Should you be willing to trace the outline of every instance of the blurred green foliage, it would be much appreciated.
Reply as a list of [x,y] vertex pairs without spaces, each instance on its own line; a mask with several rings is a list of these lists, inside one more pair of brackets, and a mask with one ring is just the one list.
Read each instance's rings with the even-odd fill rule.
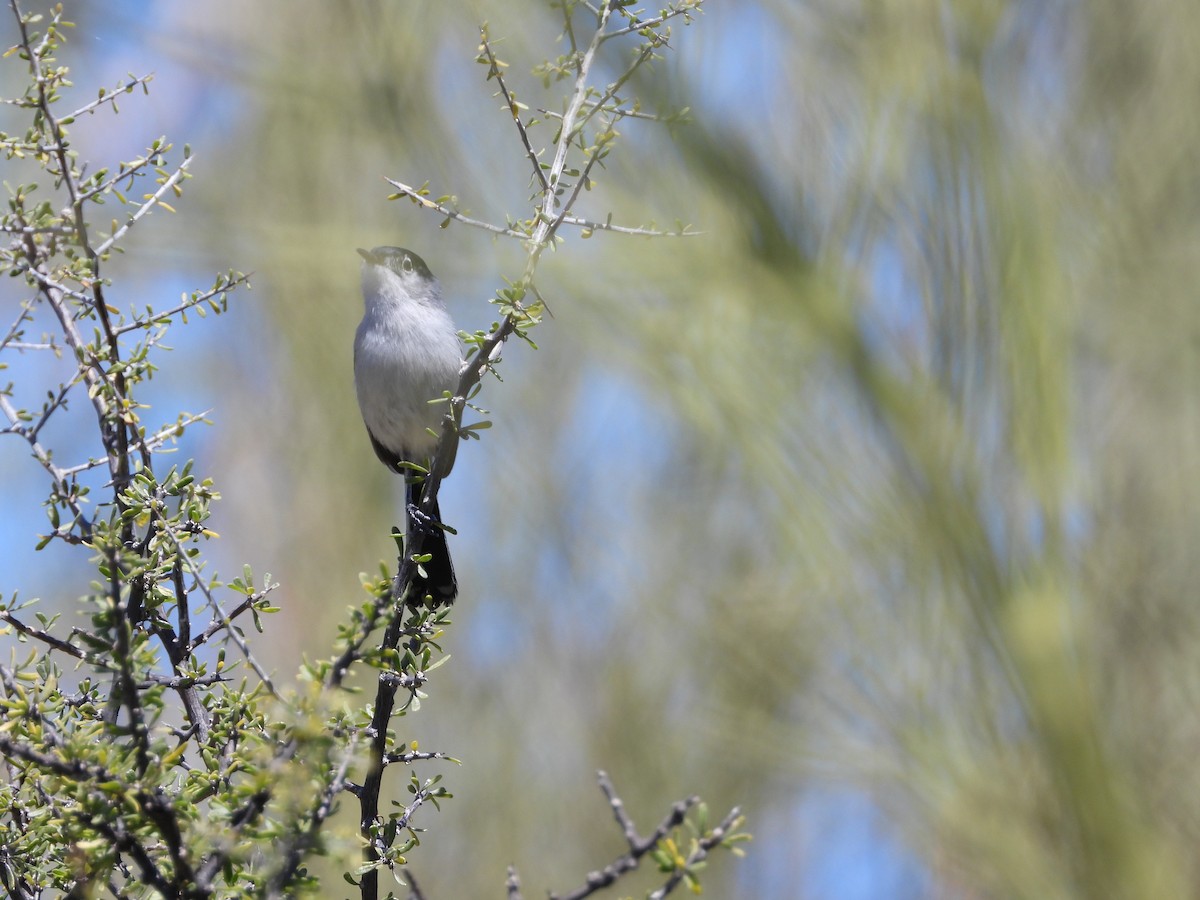
[[[1195,614],[1191,598],[1196,469],[1195,193],[1199,14],[1187,3],[904,2],[766,2],[713,7],[654,75],[666,102],[692,107],[692,125],[637,130],[588,200],[595,215],[693,222],[705,235],[674,242],[601,237],[556,255],[541,353],[512,360],[505,387],[484,393],[499,425],[464,460],[477,471],[452,517],[479,551],[464,563],[463,625],[499,632],[485,661],[462,648],[434,735],[474,762],[434,849],[449,861],[466,841],[479,853],[457,891],[480,894],[507,860],[527,860],[568,830],[574,847],[522,867],[525,884],[551,883],[600,860],[574,849],[617,840],[596,808],[588,771],[602,764],[644,811],[693,786],[774,822],[811,790],[831,784],[867,791],[944,896],[1177,896],[1194,891],[1193,703]],[[424,249],[460,301],[455,313],[468,329],[497,274],[513,274],[514,251],[466,230],[374,203],[373,172],[431,185],[493,220],[522,201],[526,177],[518,143],[468,63],[475,21],[487,16],[510,61],[540,58],[558,26],[554,14],[531,2],[499,11],[463,3],[436,10],[367,3],[348,14],[319,4],[258,29],[257,110],[242,137],[261,162],[213,203],[258,240],[295,373],[292,428],[337,477],[313,478],[289,501],[305,523],[334,495],[361,512],[381,489],[345,400],[343,333],[356,315],[347,249],[359,234],[399,235]],[[376,526],[294,540],[315,569],[360,556],[387,519],[388,499],[377,500]],[[755,879],[753,855],[716,896],[797,896],[818,839],[779,883]],[[804,836],[786,828],[761,845],[796,849]],[[512,75],[536,109],[539,84]]]

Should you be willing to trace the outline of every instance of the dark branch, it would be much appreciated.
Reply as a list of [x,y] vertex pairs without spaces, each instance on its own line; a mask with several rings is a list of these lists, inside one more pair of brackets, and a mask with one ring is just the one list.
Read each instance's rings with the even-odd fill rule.
[[581,900],[613,884],[627,873],[637,868],[642,858],[673,830],[682,824],[689,810],[700,801],[696,795],[675,803],[668,814],[651,835],[645,838],[640,837],[633,822],[628,815],[607,774],[602,771],[597,774],[599,784],[607,799],[630,849],[601,870],[588,873],[585,884],[566,894],[550,894],[550,900]]

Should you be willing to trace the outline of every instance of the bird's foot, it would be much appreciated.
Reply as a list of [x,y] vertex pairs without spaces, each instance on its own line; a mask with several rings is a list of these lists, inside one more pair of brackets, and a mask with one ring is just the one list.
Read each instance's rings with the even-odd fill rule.
[[437,520],[423,512],[414,502],[407,505],[407,512],[411,525],[426,534],[432,534],[442,527]]

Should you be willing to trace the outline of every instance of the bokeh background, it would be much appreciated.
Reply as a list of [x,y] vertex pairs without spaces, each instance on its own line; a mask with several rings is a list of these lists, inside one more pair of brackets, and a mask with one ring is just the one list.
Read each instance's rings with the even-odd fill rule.
[[[463,589],[448,650],[422,711],[397,723],[402,736],[464,760],[445,772],[456,799],[422,817],[431,830],[411,861],[428,897],[499,897],[507,863],[517,864],[528,896],[574,886],[623,848],[593,775],[605,768],[646,831],[683,795],[701,792],[717,815],[740,803],[755,837],[744,860],[718,857],[704,884],[714,898],[1184,897],[1200,892],[1198,584],[1200,185],[1200,8],[1189,0],[712,0],[636,88],[651,109],[691,108],[691,123],[670,129],[631,121],[580,213],[630,223],[688,221],[703,235],[657,241],[608,235],[568,243],[544,262],[541,284],[554,315],[535,334],[540,350],[515,342],[479,399],[496,425],[463,448],[442,496]],[[212,410],[213,427],[192,432],[179,451],[221,488],[212,563],[231,579],[246,561],[279,581],[280,612],[253,646],[284,682],[303,656],[325,654],[347,605],[363,600],[358,576],[390,557],[401,492],[372,456],[353,399],[350,344],[360,311],[355,247],[397,243],[417,250],[442,279],[460,328],[485,329],[494,317],[486,298],[521,270],[522,249],[386,199],[385,175],[453,195],[476,216],[497,221],[528,209],[528,164],[473,55],[485,19],[524,103],[559,109],[559,93],[529,76],[531,65],[559,51],[560,13],[539,2],[87,2],[67,3],[78,34],[65,53],[83,102],[129,73],[157,73],[149,94],[76,126],[76,148],[97,166],[133,155],[161,133],[195,150],[194,176],[175,216],[158,213],[131,233],[109,300],[167,305],[228,267],[256,273],[229,313],[177,330],[147,397],[166,422],[180,409]],[[34,554],[44,484],[18,439],[0,440],[0,587],[68,611],[91,577],[85,561],[55,548]],[[6,373],[33,397],[56,365],[38,355]],[[88,453],[86,430],[56,433],[63,456]],[[24,77],[14,57],[0,71],[6,97]]]

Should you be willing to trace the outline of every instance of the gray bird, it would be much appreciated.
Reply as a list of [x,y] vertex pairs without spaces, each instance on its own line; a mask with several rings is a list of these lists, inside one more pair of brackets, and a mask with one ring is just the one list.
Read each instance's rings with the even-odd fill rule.
[[[439,283],[419,256],[404,248],[384,247],[357,251],[362,258],[361,284],[366,310],[355,337],[354,370],[357,399],[375,455],[391,470],[406,475],[407,538],[410,544],[416,528],[424,534],[422,552],[432,556],[413,580],[415,596],[429,595],[436,606],[452,603],[457,593],[457,585],[436,500],[429,520],[418,511],[425,482],[400,464],[413,463],[428,468],[448,406],[429,403],[455,388],[463,356],[457,331],[443,301]],[[449,474],[453,457],[440,475]]]

